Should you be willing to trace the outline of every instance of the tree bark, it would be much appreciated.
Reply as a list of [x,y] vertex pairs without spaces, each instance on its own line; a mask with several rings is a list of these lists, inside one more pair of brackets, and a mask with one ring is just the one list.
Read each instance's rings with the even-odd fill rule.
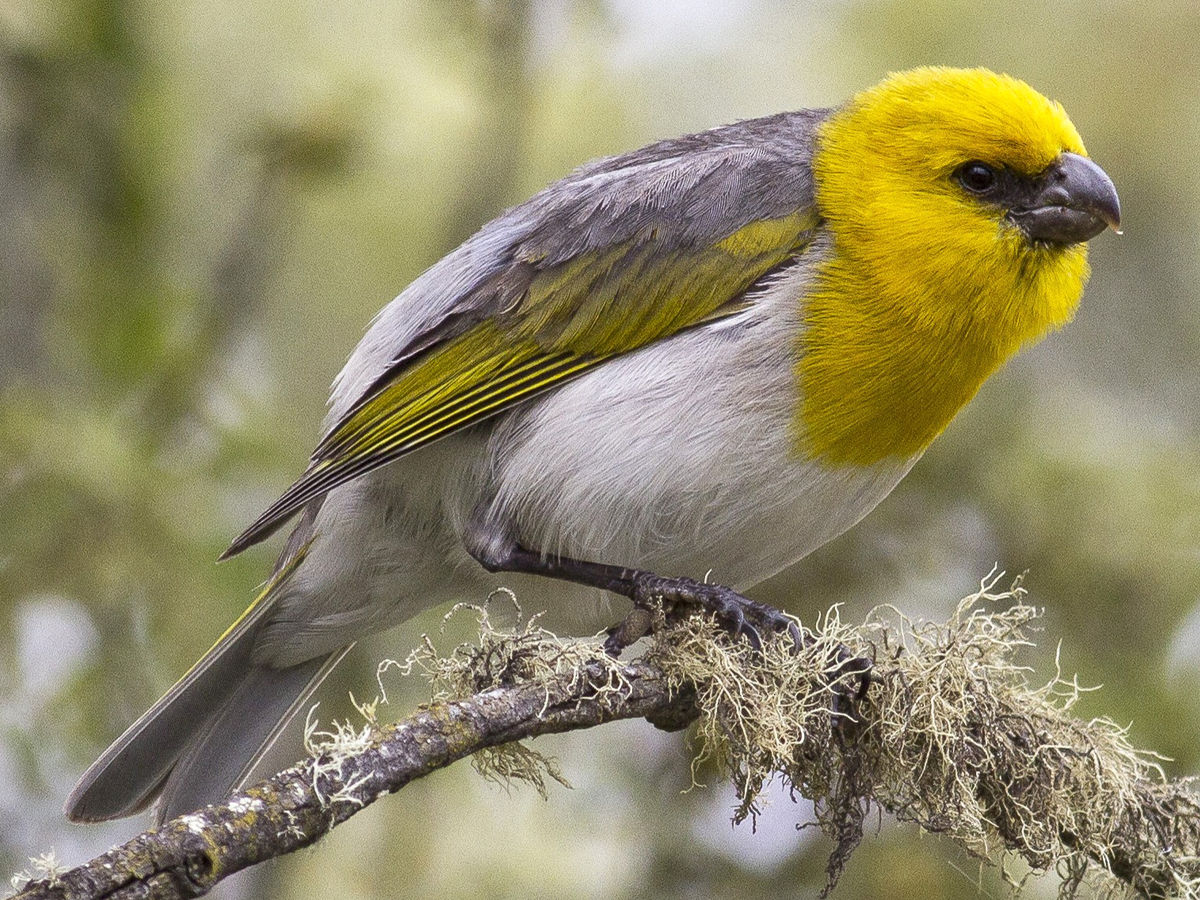
[[219,881],[244,868],[307,846],[376,800],[433,771],[483,749],[534,736],[591,727],[615,720],[644,717],[667,717],[680,727],[696,715],[687,696],[671,696],[662,673],[637,662],[622,666],[623,690],[605,690],[609,680],[600,663],[550,681],[488,690],[466,699],[434,704],[381,731],[367,749],[342,756],[303,761],[235,795],[222,804],[179,817],[55,878],[32,882],[15,896],[21,900],[82,900],[151,898],[170,900],[203,896]]
[[[1109,720],[1080,721],[1069,712],[1078,688],[1060,677],[1043,686],[1029,686],[1026,670],[1012,662],[1038,612],[1020,601],[1021,589],[993,595],[986,584],[944,624],[878,621],[852,629],[829,616],[799,651],[786,636],[756,651],[725,633],[710,619],[695,616],[656,634],[643,658],[626,664],[609,658],[593,642],[562,642],[531,626],[513,635],[497,632],[481,617],[481,641],[442,657],[427,640],[408,663],[429,677],[438,697],[476,693],[463,699],[439,699],[396,724],[338,737],[319,746],[319,754],[217,804],[178,818],[70,871],[33,881],[15,896],[21,900],[77,900],[198,897],[236,871],[307,846],[375,800],[465,756],[538,735],[587,728],[620,719],[645,718],[662,728],[679,729],[696,719],[703,752],[714,755],[740,792],[739,818],[752,815],[758,790],[779,775],[814,802],[816,820],[834,843],[828,866],[827,893],[863,836],[867,811],[874,805],[951,840],[982,859],[1004,852],[1022,857],[1035,871],[1057,871],[1069,896],[1096,872],[1118,879],[1142,896],[1200,896],[1200,799],[1188,782],[1173,782]],[[535,753],[503,751],[480,766],[533,781],[555,770],[526,768]],[[858,695],[859,666],[868,657],[876,660],[868,693]],[[998,601],[1019,601],[1006,610],[989,611]]]

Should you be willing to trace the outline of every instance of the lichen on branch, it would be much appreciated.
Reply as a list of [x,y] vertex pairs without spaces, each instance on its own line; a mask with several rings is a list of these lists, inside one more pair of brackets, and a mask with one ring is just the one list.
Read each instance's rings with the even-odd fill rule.
[[[810,626],[802,649],[783,635],[756,651],[703,616],[660,616],[659,627],[634,662],[614,661],[595,640],[563,640],[537,626],[537,618],[503,631],[479,608],[479,639],[442,654],[427,637],[400,668],[430,680],[432,702],[390,727],[376,725],[374,704],[365,706],[367,724],[307,733],[313,757],[214,806],[164,824],[76,869],[28,884],[20,898],[195,897],[238,869],[308,845],[365,806],[428,773],[470,755],[485,777],[530,782],[545,794],[551,781],[567,784],[556,764],[520,741],[543,734],[586,728],[623,718],[643,718],[676,729],[695,719],[696,758],[713,762],[731,779],[740,796],[734,819],[753,817],[764,785],[776,778],[813,802],[817,823],[832,840],[826,890],[831,890],[863,836],[868,813],[878,808],[948,839],[985,861],[1016,855],[1036,871],[1057,871],[1069,896],[1087,880],[1114,893],[1191,897],[1200,894],[1200,802],[1190,784],[1168,781],[1153,755],[1134,749],[1123,730],[1107,719],[1080,721],[1071,712],[1081,688],[1059,674],[1039,685],[1016,660],[1038,618],[1019,584],[997,591],[994,576],[959,604],[947,623],[916,623],[885,606],[857,627],[842,622],[835,608]],[[873,660],[871,684],[862,698],[853,659]]]
[[[867,814],[874,806],[950,839],[982,860],[1015,854],[1036,871],[1058,871],[1064,895],[1072,895],[1094,873],[1097,887],[1150,896],[1196,897],[1200,891],[1200,802],[1191,784],[1168,782],[1155,755],[1133,748],[1124,729],[1105,718],[1081,721],[1070,713],[1082,689],[1059,672],[1044,684],[1030,684],[1030,671],[1014,661],[1039,617],[1019,583],[997,592],[995,576],[959,603],[948,623],[915,623],[890,606],[876,610],[862,626],[845,625],[833,609],[813,631],[817,639],[797,656],[781,641],[769,646],[759,666],[746,646],[723,639],[708,620],[693,619],[669,639],[661,638],[646,656],[673,684],[695,686],[701,753],[715,757],[740,792],[735,819],[754,815],[762,786],[775,777],[814,802],[818,824],[835,841],[828,868],[830,890],[861,838]],[[822,675],[840,646],[875,660],[871,688],[850,714],[836,712],[828,699],[846,685]]]

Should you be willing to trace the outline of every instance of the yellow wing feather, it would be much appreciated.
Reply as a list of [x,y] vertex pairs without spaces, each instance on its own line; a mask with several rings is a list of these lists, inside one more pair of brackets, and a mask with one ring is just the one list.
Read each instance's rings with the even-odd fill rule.
[[705,249],[664,251],[649,233],[635,246],[624,244],[537,271],[522,294],[484,320],[404,364],[355,405],[319,444],[308,471],[246,530],[223,555],[230,556],[266,537],[307,502],[366,472],[465,427],[484,420],[619,355],[675,333],[745,309],[744,295],[759,279],[802,252],[815,222],[810,212],[798,212],[790,216],[754,222],[735,231]]

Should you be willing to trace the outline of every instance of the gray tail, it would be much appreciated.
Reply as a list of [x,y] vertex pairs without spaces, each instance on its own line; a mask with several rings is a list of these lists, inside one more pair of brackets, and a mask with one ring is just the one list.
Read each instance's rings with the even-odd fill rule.
[[323,658],[318,658],[283,670],[256,665],[245,672],[231,694],[204,725],[190,736],[162,785],[156,817],[159,823],[220,800],[242,784],[252,769],[305,701],[347,651],[348,647]]
[[282,580],[276,577],[236,623],[196,665],[102,754],[80,779],[66,802],[66,816],[73,821],[88,822],[119,818],[140,812],[161,796],[157,819],[158,823],[223,798],[242,781],[299,707],[350,648],[279,670],[254,663],[252,653],[260,621],[273,604],[273,590]]

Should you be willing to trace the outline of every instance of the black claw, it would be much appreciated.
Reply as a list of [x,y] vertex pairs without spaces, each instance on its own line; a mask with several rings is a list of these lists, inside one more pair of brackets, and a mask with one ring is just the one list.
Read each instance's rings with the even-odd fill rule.
[[841,713],[842,721],[859,722],[857,711],[859,706],[865,698],[871,683],[871,675],[874,665],[873,660],[853,654],[845,645],[838,645],[833,655],[832,665],[826,670],[833,685],[834,698],[830,708],[836,715]]
[[626,617],[619,623],[608,629],[608,636],[603,645],[606,654],[614,658],[618,658],[623,650],[650,632],[653,625],[653,616],[647,608],[635,605]]
[[616,629],[609,629],[608,636],[602,646],[606,655],[614,659],[618,659],[625,648],[615,633]]
[[697,605],[712,612],[731,634],[744,637],[756,652],[761,652],[763,644],[762,630],[775,633],[786,631],[791,638],[797,651],[806,645],[802,631],[793,619],[773,607],[757,603],[724,586],[699,582],[685,578],[666,578],[647,573],[634,584],[634,604],[644,604],[652,597],[660,597],[668,604],[684,603]]
[[718,597],[720,613],[727,618],[733,631],[740,632],[749,627],[746,622],[744,611],[740,606],[731,602],[726,596]]
[[760,633],[753,625],[743,622],[739,627],[738,633],[745,637],[751,645],[754,651],[761,654],[762,648],[762,641]]
[[799,625],[794,621],[789,619],[787,625],[787,631],[793,642],[793,653],[798,653],[806,645]]

